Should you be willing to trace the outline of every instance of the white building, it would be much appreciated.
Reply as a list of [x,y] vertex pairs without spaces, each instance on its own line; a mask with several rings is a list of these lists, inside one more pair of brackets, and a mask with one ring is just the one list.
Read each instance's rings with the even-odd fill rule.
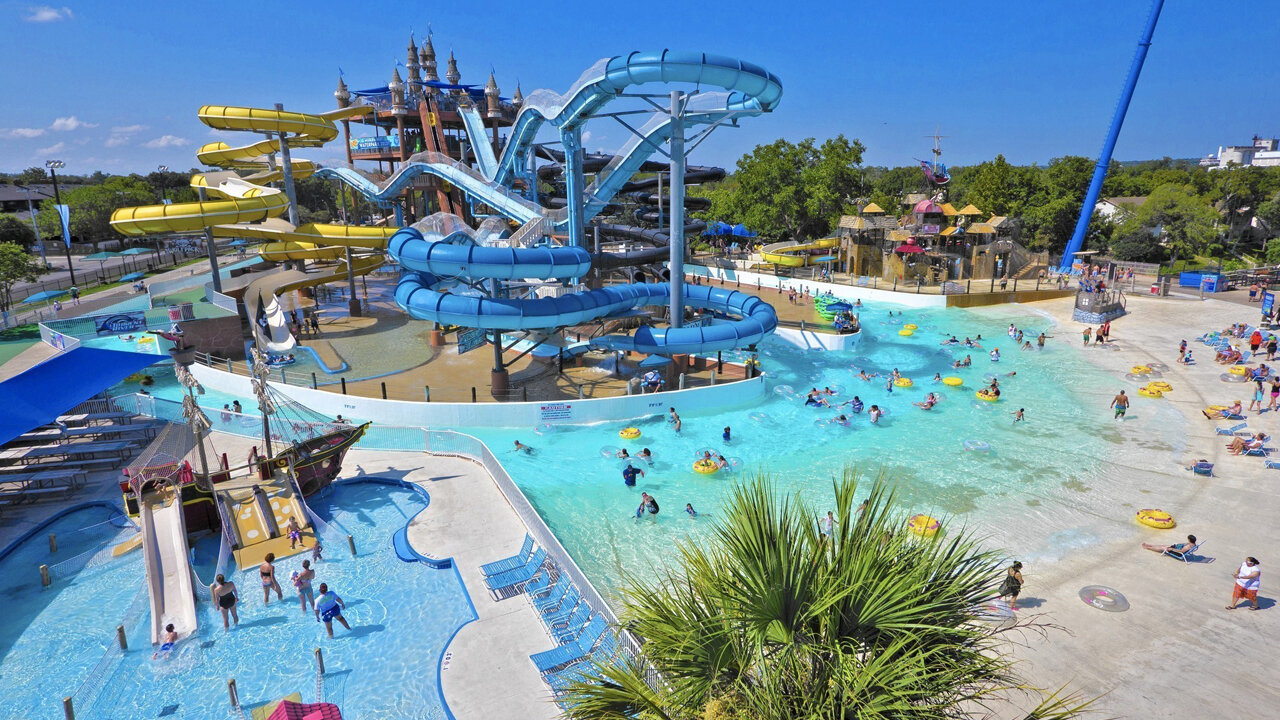
[[1123,221],[1124,217],[1145,203],[1147,198],[1143,196],[1124,196],[1102,199],[1095,206],[1095,213],[1117,223]]
[[1280,139],[1254,136],[1251,145],[1225,146],[1220,146],[1216,154],[1210,154],[1200,161],[1200,166],[1212,169],[1220,169],[1230,165],[1241,166],[1257,166],[1261,167],[1274,166],[1280,166]]

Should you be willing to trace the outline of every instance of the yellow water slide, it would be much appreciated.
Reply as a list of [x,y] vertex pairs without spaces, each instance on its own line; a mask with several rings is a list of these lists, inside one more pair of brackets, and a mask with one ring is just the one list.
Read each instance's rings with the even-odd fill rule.
[[779,242],[764,246],[761,250],[762,259],[766,262],[785,267],[802,267],[808,264],[811,251],[829,249],[840,245],[840,238],[825,238],[806,243],[797,243],[790,241]]
[[[122,208],[112,213],[111,225],[119,233],[129,236],[169,233],[196,233],[210,227],[216,236],[268,240],[260,252],[264,258],[272,261],[334,259],[344,256],[346,247],[381,250],[395,229],[358,227],[313,223],[296,226],[275,218],[286,211],[289,200],[283,190],[266,185],[283,179],[283,172],[273,160],[282,143],[277,137],[235,147],[222,142],[204,144],[196,154],[201,163],[227,170],[193,175],[190,186],[206,191],[205,201]],[[291,149],[321,146],[339,136],[335,121],[372,110],[367,106],[357,106],[316,114],[242,107],[206,105],[198,110],[200,120],[213,129],[252,132],[274,135],[286,134]],[[293,160],[290,165],[296,179],[313,174],[317,166],[306,160]],[[377,264],[358,262],[361,269]],[[243,178],[236,171],[252,172]]]

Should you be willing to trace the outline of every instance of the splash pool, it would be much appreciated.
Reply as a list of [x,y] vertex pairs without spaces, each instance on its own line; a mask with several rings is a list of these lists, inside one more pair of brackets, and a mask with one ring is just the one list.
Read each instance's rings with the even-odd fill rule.
[[[179,645],[170,657],[153,660],[146,622],[134,622],[129,630],[129,652],[107,664],[100,691],[76,692],[91,677],[142,583],[142,559],[136,552],[40,590],[38,577],[5,589],[7,613],[19,612],[20,623],[6,623],[0,634],[0,691],[6,707],[30,717],[60,717],[61,697],[76,694],[78,718],[111,718],[119,708],[128,708],[128,717],[208,718],[224,716],[228,710],[226,680],[235,677],[245,710],[296,691],[308,702],[318,699],[313,648],[324,649],[323,696],[353,718],[445,717],[437,682],[437,667],[447,641],[460,626],[474,618],[474,611],[456,572],[401,562],[392,551],[391,535],[424,507],[424,501],[410,490],[359,481],[335,485],[310,503],[317,514],[354,535],[360,555],[352,559],[344,547],[328,546],[315,583],[326,582],[347,602],[351,633],[337,627],[332,641],[310,614],[304,615],[286,579],[303,560],[303,555],[276,563],[286,598],[264,607],[254,573],[228,572],[241,591],[240,626],[224,632],[218,610],[202,598],[197,605],[199,632]],[[42,533],[1,563],[6,578],[11,567],[31,569],[49,549]],[[195,545],[196,572],[205,581],[212,576],[219,546],[211,537]],[[87,514],[57,521],[66,531],[101,519]],[[142,615],[145,620],[147,602],[142,594]]]

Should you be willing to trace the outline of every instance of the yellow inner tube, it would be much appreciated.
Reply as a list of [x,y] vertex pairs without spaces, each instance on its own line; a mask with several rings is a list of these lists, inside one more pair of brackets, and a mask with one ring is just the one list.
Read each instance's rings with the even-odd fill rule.
[[905,337],[914,335],[914,331],[909,329],[904,328],[898,331],[898,334]]
[[1248,367],[1240,365],[1236,365],[1229,368],[1228,373],[1235,375],[1245,375],[1252,369]]
[[963,379],[959,377],[955,376],[950,376],[943,379],[943,383],[948,386],[955,387],[960,387],[963,383]]
[[717,462],[703,459],[699,459],[693,463],[692,469],[696,472],[702,474],[713,474],[719,470],[719,466]]
[[893,381],[894,385],[900,387],[909,387],[913,386],[913,381],[909,378],[901,377]]
[[999,399],[994,393],[990,393],[985,390],[980,390],[975,393],[975,395],[978,399],[983,400],[989,402],[995,402]]
[[940,522],[936,519],[930,516],[919,514],[913,516],[909,519],[907,524],[910,531],[922,537],[932,537],[937,534],[941,527]]
[[904,330],[909,330],[913,331],[918,329],[918,325],[911,323],[902,326]]
[[1143,509],[1136,512],[1136,518],[1139,523],[1155,528],[1162,529],[1168,529],[1173,528],[1176,524],[1173,517],[1168,513],[1164,511],[1156,509]]
[[1130,371],[1134,374],[1147,374],[1152,372],[1152,368],[1145,366],[1133,366]]
[[633,439],[641,437],[641,432],[638,428],[632,427],[626,427],[618,432],[619,437],[625,439]]
[[1160,390],[1144,386],[1138,389],[1138,394],[1144,397],[1155,398],[1160,398],[1164,395]]
[[142,344],[155,343],[157,339],[153,336],[145,336],[137,339],[137,344]]
[[1172,390],[1172,386],[1168,383],[1163,381],[1155,381],[1148,383],[1147,387],[1162,392],[1169,392]]

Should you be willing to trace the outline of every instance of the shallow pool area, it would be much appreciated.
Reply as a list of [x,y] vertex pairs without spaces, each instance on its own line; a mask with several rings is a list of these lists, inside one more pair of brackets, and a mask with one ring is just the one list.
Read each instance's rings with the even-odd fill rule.
[[[832,478],[850,466],[869,478],[881,474],[896,482],[901,505],[945,520],[951,528],[968,523],[995,545],[1031,558],[1049,559],[1115,535],[1124,529],[1112,507],[1124,468],[1174,461],[1180,449],[1179,414],[1156,401],[1134,403],[1129,418],[1161,416],[1164,437],[1151,437],[1147,448],[1117,464],[1109,456],[1119,439],[1107,403],[1121,386],[1089,364],[1081,352],[1109,352],[1109,348],[1076,348],[1077,336],[1056,336],[1050,320],[1024,308],[919,310],[879,306],[861,311],[866,335],[854,352],[804,351],[773,337],[760,347],[769,390],[763,402],[708,414],[685,415],[678,434],[664,414],[635,422],[543,430],[462,429],[484,439],[585,572],[606,590],[617,587],[626,573],[640,573],[665,560],[674,540],[700,537],[721,507],[730,485],[759,471],[768,472],[781,491],[800,493],[816,505],[831,497]],[[837,392],[826,399],[834,406],[858,396],[866,408],[874,404],[888,412],[876,425],[843,407],[805,407],[805,393],[828,386]],[[634,488],[624,485],[618,448],[635,454],[648,447],[654,463],[633,463],[645,472]],[[692,462],[707,449],[739,467],[707,475],[694,472]],[[642,490],[658,498],[661,513],[635,518]],[[1003,393],[998,402],[985,402],[974,394],[996,377]],[[1006,332],[1011,322],[1023,330],[1034,349],[1020,350]],[[960,339],[982,336],[981,349],[939,344],[953,334]],[[913,381],[912,387],[886,386],[887,375],[895,369]],[[617,432],[629,423],[642,431],[639,439],[622,440]],[[963,378],[960,388],[933,382],[936,374]],[[940,402],[928,411],[914,405],[932,391]],[[511,451],[515,439],[538,449],[533,455]],[[1035,349],[1036,334],[1050,334],[1044,350]],[[951,365],[969,354],[972,366],[958,369]],[[919,326],[909,335],[898,334],[905,323]],[[850,416],[848,426],[832,421],[843,412]],[[1025,407],[1025,422],[1015,422],[1014,412]],[[699,513],[696,519],[684,512],[688,503]],[[731,441],[721,439],[725,426],[731,427]],[[993,348],[1001,351],[998,363],[989,358]],[[865,382],[857,372],[879,375]]]
[[[335,625],[335,638],[329,639],[310,611],[304,614],[287,578],[309,554],[276,562],[285,596],[264,606],[256,572],[223,571],[238,585],[240,624],[227,632],[206,591],[199,594],[197,633],[181,641],[171,654],[154,659],[149,639],[142,559],[137,551],[79,572],[42,591],[35,568],[49,551],[43,534],[27,541],[0,564],[5,576],[31,578],[5,588],[8,612],[20,609],[19,622],[6,622],[0,632],[0,687],[6,708],[27,717],[60,717],[62,696],[75,696],[77,718],[220,718],[229,712],[227,680],[235,678],[244,711],[297,691],[305,702],[323,700],[337,704],[348,718],[446,718],[439,690],[437,669],[446,645],[457,629],[476,616],[456,571],[400,561],[393,552],[391,536],[426,506],[422,496],[402,487],[366,481],[339,483],[309,500],[313,510],[330,524],[354,536],[359,555],[352,558],[344,543],[327,542],[314,585],[325,582],[346,601],[350,632]],[[209,535],[194,546],[195,570],[201,582],[210,582],[218,559],[218,539]],[[115,630],[141,597],[141,617],[126,623],[129,650],[110,658]],[[101,521],[101,514],[85,513],[56,521],[60,533]],[[314,648],[323,648],[326,673],[317,676]],[[127,529],[90,535],[100,545]]]

